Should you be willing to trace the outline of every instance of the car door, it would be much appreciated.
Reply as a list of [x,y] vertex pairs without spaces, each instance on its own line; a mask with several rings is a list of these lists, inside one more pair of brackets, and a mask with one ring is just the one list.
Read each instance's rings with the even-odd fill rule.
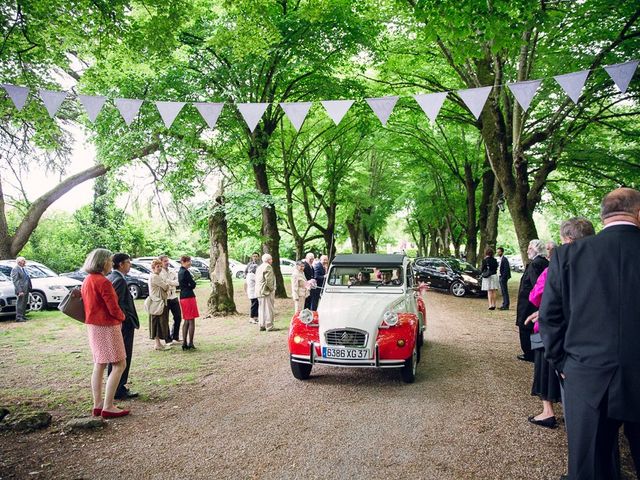
[[430,263],[430,270],[432,277],[432,286],[436,288],[443,289],[449,289],[449,277],[448,268],[445,262],[439,260],[435,260]]

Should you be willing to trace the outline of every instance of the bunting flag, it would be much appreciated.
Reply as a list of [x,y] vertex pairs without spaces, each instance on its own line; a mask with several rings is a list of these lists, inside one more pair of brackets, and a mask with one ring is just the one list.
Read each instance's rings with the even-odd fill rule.
[[185,102],[158,101],[157,101],[156,100],[155,104],[162,119],[167,129],[171,127],[175,119],[185,104]]
[[457,93],[477,120],[481,113],[488,97],[493,87],[489,86],[485,87],[461,90],[457,91]]
[[194,103],[194,105],[197,109],[204,120],[211,129],[215,128],[219,116],[223,108],[224,103],[210,103],[200,102],[198,103]]
[[88,117],[91,122],[94,123],[103,106],[106,101],[106,97],[102,96],[98,96],[78,95],[78,98],[84,107]]
[[312,105],[312,102],[302,102],[288,103],[284,102],[279,104],[293,125],[297,132],[299,131]]
[[270,103],[238,103],[236,105],[247,125],[252,134],[256,127]]
[[367,98],[365,99],[368,104],[380,121],[384,127],[385,126],[400,96],[387,96],[389,97],[371,98]]
[[338,125],[346,114],[355,101],[353,100],[331,100],[329,101],[322,101],[320,102],[325,109],[330,118],[334,121],[335,125]]
[[439,93],[423,94],[415,95],[414,98],[424,112],[432,122],[435,122],[437,116],[448,94],[447,92],[437,92]]
[[639,63],[638,59],[633,61],[606,66],[604,68],[621,92],[621,93],[625,93]]
[[563,75],[555,76],[553,77],[575,104],[577,104],[583,87],[589,74],[590,70],[582,70],[584,71],[575,72]]
[[143,102],[143,100],[135,99],[131,99],[115,98],[114,103],[117,108],[120,112],[127,126],[131,125],[138,113]]
[[3,84],[2,86],[5,90],[7,94],[14,104],[16,108],[20,111],[24,108],[28,97],[29,92],[29,88],[7,84]]
[[536,92],[543,80],[531,80],[529,81],[525,81],[513,83],[507,83],[508,87],[524,111],[527,111]]
[[62,103],[65,99],[67,97],[68,93],[64,91],[59,91],[39,90],[39,94],[48,112],[50,117],[53,118],[59,109]]

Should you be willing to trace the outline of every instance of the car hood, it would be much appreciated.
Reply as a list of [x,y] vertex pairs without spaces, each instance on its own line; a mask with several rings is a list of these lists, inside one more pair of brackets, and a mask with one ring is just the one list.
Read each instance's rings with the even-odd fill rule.
[[58,285],[68,287],[82,286],[82,282],[69,277],[63,276],[59,276],[57,277],[31,278],[31,280],[33,287],[41,287],[41,288],[54,286]]
[[369,293],[351,292],[329,293],[325,292],[319,304],[318,311],[320,338],[324,338],[324,332],[334,329],[349,328],[356,328],[372,333],[376,331],[386,310],[395,303],[404,300],[403,295],[396,292],[382,293]]
[[15,289],[12,283],[10,282],[0,282],[0,296],[4,297],[15,296]]

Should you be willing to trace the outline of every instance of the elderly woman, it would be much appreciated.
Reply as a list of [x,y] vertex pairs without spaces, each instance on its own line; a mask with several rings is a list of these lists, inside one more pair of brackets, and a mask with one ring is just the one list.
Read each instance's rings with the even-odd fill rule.
[[[81,290],[85,313],[85,321],[89,342],[93,357],[94,365],[91,381],[93,400],[93,415],[105,418],[114,418],[129,415],[129,410],[122,410],[114,405],[114,397],[122,374],[126,366],[126,353],[121,328],[125,316],[119,306],[117,295],[110,281],[104,276],[112,270],[112,254],[109,250],[99,248],[92,251],[86,258],[83,268],[88,274],[83,283]],[[104,400],[102,398],[102,389],[104,372],[109,363],[113,367],[107,378]]]
[[292,297],[294,301],[294,308],[296,313],[299,312],[304,304],[305,300],[309,293],[306,285],[307,283],[304,273],[305,261],[301,260],[297,260],[295,269],[292,274],[291,279],[291,285]]
[[273,257],[269,254],[262,255],[262,263],[258,268],[256,272],[256,285],[255,290],[259,305],[258,312],[258,322],[260,331],[271,331],[275,330],[273,325],[276,282],[272,266]]
[[520,344],[523,354],[516,356],[520,360],[534,362],[534,356],[531,347],[530,336],[532,332],[532,328],[531,324],[525,324],[527,317],[539,309],[529,301],[529,295],[541,273],[548,267],[547,252],[544,242],[538,239],[530,240],[527,252],[530,261],[527,265],[521,279],[518,295],[516,318],[516,324],[519,329]]
[[244,286],[245,292],[250,302],[250,315],[249,324],[258,324],[258,299],[255,291],[256,279],[256,272],[258,267],[257,258],[255,263],[252,258],[252,262],[247,265]]
[[481,269],[482,275],[482,283],[481,288],[483,291],[487,291],[487,295],[489,307],[489,310],[496,310],[496,295],[499,284],[499,280],[497,271],[498,269],[498,263],[494,256],[494,252],[492,248],[488,247],[484,250],[485,256],[482,261]]
[[152,272],[149,277],[148,283],[149,287],[149,295],[145,302],[145,308],[150,317],[149,322],[150,338],[155,340],[155,350],[163,351],[169,349],[171,345],[162,345],[161,340],[169,338],[169,329],[167,309],[167,293],[170,286],[163,278],[161,274],[163,264],[161,260],[155,259],[151,264],[151,268]]

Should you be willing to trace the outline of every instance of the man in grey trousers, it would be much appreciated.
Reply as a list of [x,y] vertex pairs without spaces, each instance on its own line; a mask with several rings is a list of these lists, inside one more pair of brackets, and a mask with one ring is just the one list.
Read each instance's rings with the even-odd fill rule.
[[14,285],[15,291],[17,297],[16,306],[16,322],[25,322],[26,318],[25,314],[29,300],[29,293],[32,287],[31,281],[29,276],[25,269],[26,261],[24,257],[18,257],[16,260],[16,265],[11,272],[11,279]]

